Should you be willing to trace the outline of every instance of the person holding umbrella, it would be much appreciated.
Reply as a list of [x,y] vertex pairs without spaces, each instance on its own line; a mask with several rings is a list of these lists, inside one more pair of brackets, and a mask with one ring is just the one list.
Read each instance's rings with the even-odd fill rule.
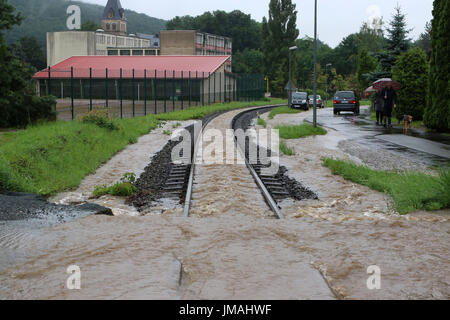
[[383,110],[384,120],[384,127],[392,128],[392,114],[393,108],[397,108],[397,97],[396,90],[400,90],[400,83],[396,82],[389,78],[381,79],[377,81],[373,84],[373,88],[378,90],[382,90],[381,92],[381,96],[383,100],[384,104]]
[[392,82],[387,82],[385,87],[382,92],[382,98],[384,102],[383,112],[384,120],[384,127],[387,128],[387,127],[392,128],[392,114],[393,108],[397,108],[397,95],[392,85]]
[[376,91],[374,98],[374,109],[376,113],[376,125],[378,126],[383,124],[384,112],[384,100],[381,91]]

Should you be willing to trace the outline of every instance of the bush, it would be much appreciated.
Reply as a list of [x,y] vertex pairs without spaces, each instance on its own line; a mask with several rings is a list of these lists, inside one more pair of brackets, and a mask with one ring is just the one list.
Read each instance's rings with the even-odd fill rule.
[[109,116],[109,112],[108,109],[103,108],[99,108],[91,111],[82,116],[80,120],[84,123],[91,123],[96,125],[101,128],[107,129],[112,131],[115,130],[119,130],[119,128],[113,121]]
[[398,59],[392,71],[394,79],[400,83],[402,87],[398,92],[398,108],[394,110],[394,115],[397,119],[401,120],[405,114],[414,116],[414,120],[421,120],[423,119],[426,102],[426,97],[428,78],[428,66],[426,54],[420,48],[413,48],[407,52],[403,53]]
[[135,175],[132,173],[125,173],[119,182],[109,187],[105,185],[95,187],[93,193],[93,197],[100,197],[108,194],[114,196],[123,197],[127,197],[133,195],[137,190],[135,186],[133,185],[135,181]]
[[4,128],[15,127],[24,127],[35,124],[40,121],[56,121],[56,98],[52,96],[47,96],[41,97],[33,95],[29,95],[11,94],[10,96],[2,99],[0,99],[0,113],[3,115],[0,118],[0,127]]

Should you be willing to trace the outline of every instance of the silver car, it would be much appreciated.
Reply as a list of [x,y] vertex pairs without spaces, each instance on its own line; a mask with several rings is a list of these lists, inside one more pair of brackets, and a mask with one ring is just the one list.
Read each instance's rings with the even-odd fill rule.
[[[317,95],[317,99],[316,97],[317,102],[316,103],[318,108],[323,108],[324,106],[323,101],[320,95]],[[309,104],[312,108],[314,104],[314,95],[311,95],[309,98]]]

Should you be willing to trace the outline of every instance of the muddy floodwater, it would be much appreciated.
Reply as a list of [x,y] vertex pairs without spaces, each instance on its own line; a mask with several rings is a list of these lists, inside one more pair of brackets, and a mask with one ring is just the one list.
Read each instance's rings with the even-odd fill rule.
[[[320,157],[329,156],[363,161],[340,150],[339,145],[347,136],[330,129],[328,135],[286,142],[297,152],[295,157],[281,157],[280,163],[289,170],[288,174],[318,194],[319,199],[297,202],[286,200],[280,204],[287,219],[279,220],[274,218],[248,172],[244,166],[199,165],[193,193],[192,218],[185,219],[178,212],[168,211],[162,214],[141,215],[123,203],[123,199],[99,199],[94,201],[112,208],[116,217],[92,216],[56,226],[30,228],[23,222],[0,224],[0,299],[446,299],[450,298],[449,212],[428,213],[419,212],[406,216],[399,216],[386,196],[333,175],[321,165]],[[55,202],[85,202],[97,177],[104,177],[106,184],[116,182],[124,172],[135,171],[138,175],[150,161],[150,157],[163,147],[168,138],[162,134],[162,128],[141,139],[139,144],[114,158],[91,177],[86,179],[76,192],[56,196]],[[77,265],[81,270],[81,290],[67,290],[67,267]],[[368,266],[378,266],[381,271],[381,289],[368,290]],[[208,127],[223,130],[230,127],[231,120],[239,112],[231,112],[220,116],[211,122]],[[269,127],[294,120],[301,122],[309,113],[294,115],[280,115],[269,121]],[[130,170],[130,164],[140,162]]]

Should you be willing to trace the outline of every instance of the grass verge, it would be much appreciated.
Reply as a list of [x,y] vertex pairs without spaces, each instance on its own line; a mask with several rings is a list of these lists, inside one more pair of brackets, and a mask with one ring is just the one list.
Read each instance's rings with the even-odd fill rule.
[[0,188],[11,191],[36,193],[47,197],[63,191],[73,189],[79,186],[83,178],[95,172],[97,168],[108,161],[113,155],[122,150],[130,143],[136,143],[140,136],[147,134],[157,127],[160,120],[166,120],[181,121],[191,119],[199,119],[216,112],[224,111],[253,106],[276,104],[286,102],[282,100],[272,99],[267,101],[245,102],[239,102],[192,108],[188,110],[171,113],[128,119],[116,119],[112,122],[120,129],[114,130],[101,127],[94,123],[84,123],[80,121],[66,122],[61,121],[33,126],[21,131],[2,133],[3,141],[0,145]]
[[291,148],[290,148],[285,144],[287,143],[281,142],[280,143],[280,149],[281,153],[283,153],[285,155],[289,156],[293,156],[295,155],[295,151]]
[[433,211],[448,208],[450,208],[450,170],[442,170],[441,174],[437,177],[415,172],[394,172],[378,171],[370,169],[364,166],[359,166],[349,162],[328,158],[323,160],[323,165],[331,170],[334,175],[340,175],[346,179],[359,184],[364,185],[374,190],[386,193],[390,195],[394,201],[395,209],[401,214],[406,214],[414,211],[421,210]]
[[258,116],[257,123],[257,124],[264,127],[265,128],[267,128],[267,122],[263,119],[259,117]]
[[283,114],[297,114],[303,112],[303,110],[295,109],[291,108],[287,106],[281,106],[283,107],[279,107],[272,110],[269,115],[269,119],[274,119],[276,115]]
[[328,134],[326,130],[319,126],[315,128],[312,124],[306,123],[300,125],[291,125],[277,126],[274,128],[279,130],[280,138],[285,139],[297,139],[309,136],[318,135],[323,135]]

